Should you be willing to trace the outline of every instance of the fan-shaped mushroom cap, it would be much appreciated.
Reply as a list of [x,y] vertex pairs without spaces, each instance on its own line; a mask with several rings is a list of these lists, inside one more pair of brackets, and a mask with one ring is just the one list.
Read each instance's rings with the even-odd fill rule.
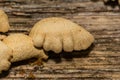
[[7,32],[8,31],[10,27],[9,24],[8,17],[3,10],[0,10],[0,32]]
[[12,50],[11,48],[10,48],[2,42],[0,40],[0,73],[4,70],[8,70],[11,64],[12,63],[8,60],[10,60],[12,55],[11,56]]
[[12,52],[13,58],[12,57],[11,62],[14,62],[23,60],[35,57],[43,59],[47,59],[47,56],[45,55],[43,50],[39,50],[34,47],[32,40],[29,36],[22,34],[12,34],[10,35],[3,40],[4,43],[11,48],[12,48],[13,52],[13,54]]
[[94,37],[86,30],[77,24],[72,22],[72,21],[62,18],[54,17],[50,18],[46,18],[36,23],[32,29],[29,35],[33,40],[35,46],[38,47],[43,47],[46,51],[50,51],[51,50],[55,52],[55,53],[59,53],[63,50],[62,49],[67,52],[70,52],[74,50],[84,50],[88,48],[94,41]]

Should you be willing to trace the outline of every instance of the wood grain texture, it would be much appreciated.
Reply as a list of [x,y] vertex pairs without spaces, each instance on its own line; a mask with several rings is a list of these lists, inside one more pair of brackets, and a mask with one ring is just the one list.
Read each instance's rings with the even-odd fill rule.
[[[71,20],[79,24],[89,31],[93,34],[95,38],[95,42],[94,43],[90,48],[84,51],[68,53],[63,52],[59,55],[55,55],[54,53],[50,52],[47,54],[51,57],[50,58],[46,63],[44,66],[31,65],[28,63],[32,60],[23,61],[18,63],[14,63],[9,71],[4,73],[0,75],[1,79],[2,80],[9,80],[18,79],[16,80],[26,79],[33,78],[37,80],[42,79],[49,79],[54,80],[52,79],[59,80],[63,79],[70,80],[120,80],[120,11],[118,7],[112,8],[110,6],[106,6],[101,0],[96,1],[98,2],[94,2],[90,0],[0,0],[0,8],[4,9],[7,14],[8,14],[11,27],[10,32],[4,34],[20,33],[23,33],[28,34],[33,25],[38,21],[44,18],[49,17],[57,16],[58,17],[63,17]],[[2,32],[1,35],[4,35]]]

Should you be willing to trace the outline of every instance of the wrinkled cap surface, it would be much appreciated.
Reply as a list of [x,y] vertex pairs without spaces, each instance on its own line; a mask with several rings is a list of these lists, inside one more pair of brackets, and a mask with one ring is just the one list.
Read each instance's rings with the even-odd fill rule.
[[31,58],[36,57],[40,58],[38,57],[46,59],[48,57],[44,54],[43,50],[39,50],[34,47],[32,40],[29,36],[22,34],[18,34],[20,33],[16,34],[12,34],[7,37],[3,40],[4,43],[11,48],[12,48],[13,52],[12,54],[13,58],[12,57],[11,62],[15,62],[28,59]]
[[51,51],[49,50],[56,52],[54,53],[59,53],[63,50],[67,52],[70,52],[74,50],[84,50],[88,48],[94,41],[94,37],[86,30],[82,27],[75,23],[69,20],[62,18],[57,17],[53,17],[51,18],[46,18],[42,20],[37,22],[31,30],[30,34],[29,35],[33,40],[35,46],[38,47],[42,47],[47,51]]

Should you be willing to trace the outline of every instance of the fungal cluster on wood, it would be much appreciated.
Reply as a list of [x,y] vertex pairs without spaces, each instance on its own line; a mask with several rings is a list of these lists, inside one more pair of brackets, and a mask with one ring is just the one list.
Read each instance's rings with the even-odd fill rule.
[[[60,53],[63,49],[66,52],[73,52],[71,51],[76,50],[78,51],[87,49],[94,41],[94,37],[86,30],[77,24],[69,20],[62,18],[57,17],[53,17],[51,18],[46,18],[36,23],[31,30],[29,35],[22,34],[18,33],[11,34],[5,37],[4,37],[2,41],[0,41],[0,73],[4,70],[8,70],[11,64],[11,63],[20,61],[32,58],[34,57],[39,59],[40,60],[45,59],[45,60],[49,57],[45,54],[44,50],[47,51],[52,51],[56,53]],[[0,10],[0,32],[7,32],[10,28],[7,15],[6,15],[4,11]],[[41,49],[39,49],[35,47],[39,47]]]

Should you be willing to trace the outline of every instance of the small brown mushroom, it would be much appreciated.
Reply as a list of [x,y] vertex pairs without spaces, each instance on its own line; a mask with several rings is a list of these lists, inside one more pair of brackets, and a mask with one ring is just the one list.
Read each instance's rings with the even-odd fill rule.
[[63,50],[62,49],[67,52],[70,52],[74,50],[84,50],[88,48],[94,41],[94,37],[86,30],[77,24],[69,20],[62,18],[57,17],[53,17],[51,18],[46,18],[36,23],[32,29],[29,35],[33,40],[35,46],[38,47],[43,47],[46,51],[50,51],[51,50],[55,52],[55,53],[59,53]]
[[12,53],[12,49],[10,48],[2,42],[0,40],[0,73],[4,70],[8,70],[11,64],[11,62],[9,61],[11,58],[12,54],[10,53]]
[[8,17],[3,10],[0,10],[0,32],[7,32],[10,28],[9,24]]
[[46,56],[43,50],[39,50],[34,47],[32,40],[29,36],[22,34],[12,34],[10,35],[4,39],[3,38],[3,42],[13,50],[13,52],[11,53],[13,57],[11,60],[11,62],[15,62],[19,61],[24,60],[35,57],[37,58],[46,59],[49,57],[47,56]]

